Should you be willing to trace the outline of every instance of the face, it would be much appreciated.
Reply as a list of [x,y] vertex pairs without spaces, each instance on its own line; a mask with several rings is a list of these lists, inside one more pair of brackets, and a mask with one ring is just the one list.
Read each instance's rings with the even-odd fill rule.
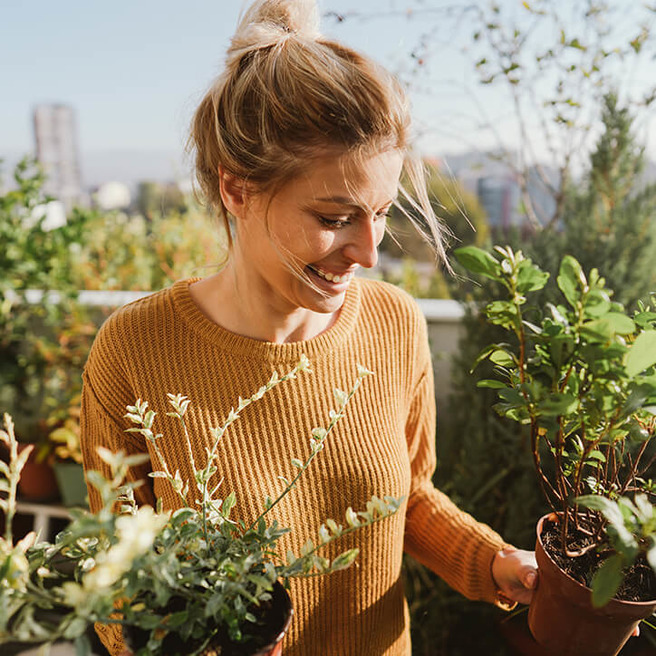
[[[328,156],[308,163],[307,172],[291,181],[275,194],[253,194],[246,199],[242,215],[238,220],[238,249],[242,265],[241,271],[268,302],[283,312],[292,312],[299,308],[325,313],[335,312],[341,306],[347,289],[358,267],[372,268],[377,262],[377,248],[384,235],[387,214],[396,196],[403,159],[399,151],[388,151],[357,161],[347,156]],[[290,263],[302,276],[295,275],[290,269]]]

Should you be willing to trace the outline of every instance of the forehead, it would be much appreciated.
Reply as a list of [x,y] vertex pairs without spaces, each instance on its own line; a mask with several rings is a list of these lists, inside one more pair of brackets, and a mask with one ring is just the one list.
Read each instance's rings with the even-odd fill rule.
[[326,155],[312,160],[303,173],[292,181],[290,191],[304,196],[307,200],[346,199],[370,206],[387,203],[396,197],[404,156],[397,150],[388,150],[383,152],[364,156],[349,154]]

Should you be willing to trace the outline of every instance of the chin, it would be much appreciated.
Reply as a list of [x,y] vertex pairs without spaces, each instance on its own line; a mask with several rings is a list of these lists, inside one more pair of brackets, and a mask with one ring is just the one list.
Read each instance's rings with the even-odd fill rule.
[[343,305],[345,298],[345,292],[326,298],[314,293],[312,299],[307,299],[307,302],[303,304],[303,308],[317,313],[328,314],[338,311]]

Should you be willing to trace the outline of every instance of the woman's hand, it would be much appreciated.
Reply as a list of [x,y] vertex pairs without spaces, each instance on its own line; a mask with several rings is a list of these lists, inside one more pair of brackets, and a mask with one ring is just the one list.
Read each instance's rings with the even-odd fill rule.
[[513,547],[506,547],[500,551],[496,553],[492,563],[492,576],[499,591],[510,600],[524,604],[530,604],[538,577],[537,565],[534,552],[517,549]]

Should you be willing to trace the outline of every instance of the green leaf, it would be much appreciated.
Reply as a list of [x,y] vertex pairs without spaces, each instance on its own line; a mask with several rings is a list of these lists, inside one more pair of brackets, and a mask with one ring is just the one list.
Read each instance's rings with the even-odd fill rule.
[[613,543],[616,549],[623,552],[628,558],[633,558],[638,545],[635,537],[628,529],[625,523],[625,519],[620,506],[616,503],[605,497],[594,495],[585,495],[576,499],[576,502],[585,507],[601,512],[609,524],[607,531],[611,536],[616,538]]
[[576,411],[578,403],[577,397],[571,394],[555,394],[538,404],[538,410],[539,414],[547,416],[556,416],[565,415]]
[[166,617],[166,622],[167,628],[171,629],[175,629],[180,627],[186,623],[189,619],[189,611],[185,610],[172,613]]
[[639,334],[625,357],[625,364],[627,375],[631,376],[635,376],[656,363],[656,331],[650,330]]
[[615,333],[622,335],[629,335],[635,332],[636,326],[634,322],[631,318],[620,312],[608,312],[603,318],[610,323],[611,326]]
[[580,299],[581,293],[580,289],[588,284],[580,264],[576,259],[566,254],[561,263],[557,280],[557,285],[571,306],[575,308]]
[[606,456],[601,451],[595,450],[589,454],[589,458],[596,461],[604,463],[606,462]]
[[468,270],[473,273],[482,275],[497,281],[501,279],[501,269],[498,261],[485,250],[472,246],[457,248],[454,252],[455,259]]
[[656,516],[656,510],[649,500],[646,494],[639,493],[635,495],[634,500],[637,513],[641,522],[646,523]]
[[655,574],[656,574],[656,542],[652,537],[652,546],[648,549],[646,553],[646,557],[648,562]]
[[583,495],[575,499],[575,502],[589,509],[599,511],[603,513],[607,512],[612,514],[615,511],[619,511],[614,503],[605,497],[596,495]]
[[236,504],[236,495],[234,491],[225,498],[222,507],[222,515],[226,518],[228,517],[232,509]]
[[541,270],[536,266],[532,264],[530,260],[524,260],[519,265],[517,279],[517,291],[521,294],[542,289],[546,284],[550,274]]
[[621,584],[623,579],[622,564],[622,559],[620,555],[616,554],[607,559],[601,566],[594,575],[591,582],[592,592],[592,603],[594,607],[598,608],[607,604],[615,595]]
[[501,381],[497,380],[485,379],[486,380],[481,380],[477,382],[477,387],[481,388],[498,389],[502,389],[508,386]]
[[584,308],[587,315],[593,317],[600,317],[606,314],[610,310],[611,306],[610,296],[608,294],[605,290],[594,289],[586,296],[584,304]]
[[500,398],[508,404],[510,404],[513,406],[520,406],[522,407],[526,405],[526,400],[522,394],[515,389],[506,387],[504,389],[500,389],[498,393]]
[[504,349],[497,348],[490,353],[489,358],[493,363],[503,367],[513,367],[515,364],[513,357],[509,352]]
[[65,628],[63,633],[63,637],[67,639],[72,640],[76,638],[84,633],[88,625],[86,620],[82,618],[75,618]]
[[355,548],[338,555],[333,561],[330,566],[331,571],[336,571],[348,568],[355,560],[359,553],[359,549]]
[[484,348],[477,356],[471,368],[469,373],[471,374],[482,361],[489,358],[490,354],[499,348],[498,345],[489,345]]
[[656,320],[656,312],[645,311],[639,313],[634,316],[634,321],[641,327],[647,329],[652,327],[652,323]]
[[581,327],[581,335],[589,340],[604,343],[612,340],[615,334],[615,332],[610,322],[605,319],[596,319],[584,323]]

